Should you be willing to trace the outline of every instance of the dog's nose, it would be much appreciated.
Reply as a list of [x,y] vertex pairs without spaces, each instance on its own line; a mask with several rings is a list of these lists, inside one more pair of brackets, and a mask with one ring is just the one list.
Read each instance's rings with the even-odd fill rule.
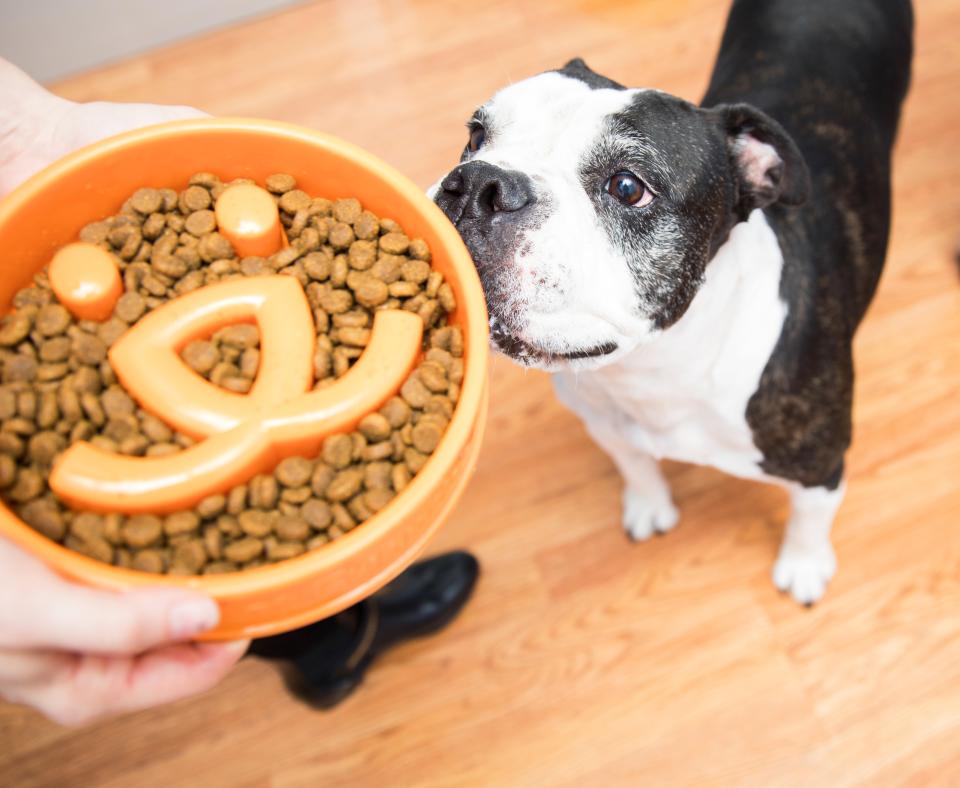
[[450,172],[443,180],[435,201],[456,225],[462,217],[477,218],[486,218],[501,212],[517,212],[534,202],[533,183],[525,173],[503,169],[484,161],[474,161],[462,164]]

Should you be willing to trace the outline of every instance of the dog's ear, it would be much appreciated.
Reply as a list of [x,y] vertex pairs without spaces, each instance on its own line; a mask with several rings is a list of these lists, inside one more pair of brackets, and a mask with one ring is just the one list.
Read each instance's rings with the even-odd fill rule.
[[597,89],[605,88],[614,89],[623,89],[622,85],[604,76],[597,73],[590,68],[583,59],[578,57],[570,60],[561,68],[556,71],[565,76],[582,81],[592,88]]
[[735,209],[741,219],[745,219],[753,209],[765,207],[776,202],[794,206],[802,204],[807,199],[810,189],[809,173],[802,155],[789,134],[773,119],[758,109],[748,104],[719,105],[712,109],[726,136],[727,149],[738,184],[738,197]]

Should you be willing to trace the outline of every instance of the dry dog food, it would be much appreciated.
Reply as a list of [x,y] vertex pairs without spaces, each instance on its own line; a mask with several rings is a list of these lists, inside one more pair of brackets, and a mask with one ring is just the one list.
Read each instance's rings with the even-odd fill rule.
[[[103,562],[153,573],[214,574],[250,568],[296,556],[339,537],[387,505],[410,481],[435,450],[454,411],[463,377],[463,338],[458,328],[447,325],[447,314],[457,306],[452,289],[430,265],[430,250],[422,240],[408,238],[396,223],[365,210],[357,199],[317,199],[300,190],[291,175],[271,175],[265,183],[277,200],[290,245],[268,258],[238,258],[229,242],[218,233],[213,205],[227,185],[214,175],[199,172],[185,190],[143,188],[130,197],[117,215],[85,226],[79,238],[108,248],[116,257],[125,289],[110,318],[101,322],[78,320],[56,300],[43,271],[14,297],[14,311],[0,323],[0,494],[25,522],[49,538]],[[118,381],[106,354],[110,346],[145,314],[176,297],[217,281],[273,273],[295,276],[305,289],[316,327],[315,386],[325,387],[347,372],[367,344],[376,309],[405,309],[418,314],[425,324],[424,358],[394,397],[361,420],[354,432],[328,436],[318,457],[289,457],[272,472],[199,502],[193,509],[163,516],[104,514],[70,510],[50,489],[46,480],[53,462],[71,443],[83,440],[110,451],[139,457],[176,453],[194,442],[138,406]],[[235,324],[186,345],[180,355],[189,367],[223,389],[239,393],[251,390],[260,362],[259,333],[255,325]]]

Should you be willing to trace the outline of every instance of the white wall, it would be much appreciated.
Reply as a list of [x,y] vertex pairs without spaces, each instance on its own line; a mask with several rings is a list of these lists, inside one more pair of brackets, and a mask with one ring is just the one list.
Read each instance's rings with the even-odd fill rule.
[[218,27],[292,4],[290,0],[0,0],[0,55],[15,63],[40,81],[50,81]]

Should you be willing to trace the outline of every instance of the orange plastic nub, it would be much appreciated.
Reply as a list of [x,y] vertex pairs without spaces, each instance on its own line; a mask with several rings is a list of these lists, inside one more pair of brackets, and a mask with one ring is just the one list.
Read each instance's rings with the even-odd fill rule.
[[[277,405],[308,390],[312,384],[315,329],[308,301],[299,281],[287,275],[253,276],[209,285],[175,299],[150,312],[114,343],[109,352],[110,363],[121,383],[143,408],[178,430],[197,439],[232,428],[269,411]],[[211,335],[219,328],[242,321],[255,321],[260,333],[260,366],[250,394],[241,395],[222,389],[197,374],[184,363],[178,352],[192,340]]]
[[291,396],[270,410],[262,410],[225,431],[217,433],[176,454],[157,457],[131,457],[110,453],[83,441],[73,444],[54,465],[50,478],[50,488],[73,506],[94,511],[128,513],[148,512],[163,513],[191,507],[203,498],[226,490],[274,467],[283,458],[293,456],[316,456],[326,435],[350,431],[363,416],[381,406],[401,386],[416,362],[420,351],[423,325],[419,316],[400,310],[383,310],[376,314],[369,344],[352,368],[331,386],[307,392],[290,391]]
[[285,238],[279,216],[278,207],[270,193],[258,186],[250,184],[239,184],[225,189],[216,202],[215,211],[219,232],[230,241],[238,255],[242,257],[251,256],[268,257],[283,248]]
[[122,295],[123,287],[118,268],[111,254],[100,246],[83,242],[76,242],[63,247],[57,252],[49,266],[49,278],[52,289],[62,304],[79,319],[99,321],[104,320],[110,316],[118,299]]

